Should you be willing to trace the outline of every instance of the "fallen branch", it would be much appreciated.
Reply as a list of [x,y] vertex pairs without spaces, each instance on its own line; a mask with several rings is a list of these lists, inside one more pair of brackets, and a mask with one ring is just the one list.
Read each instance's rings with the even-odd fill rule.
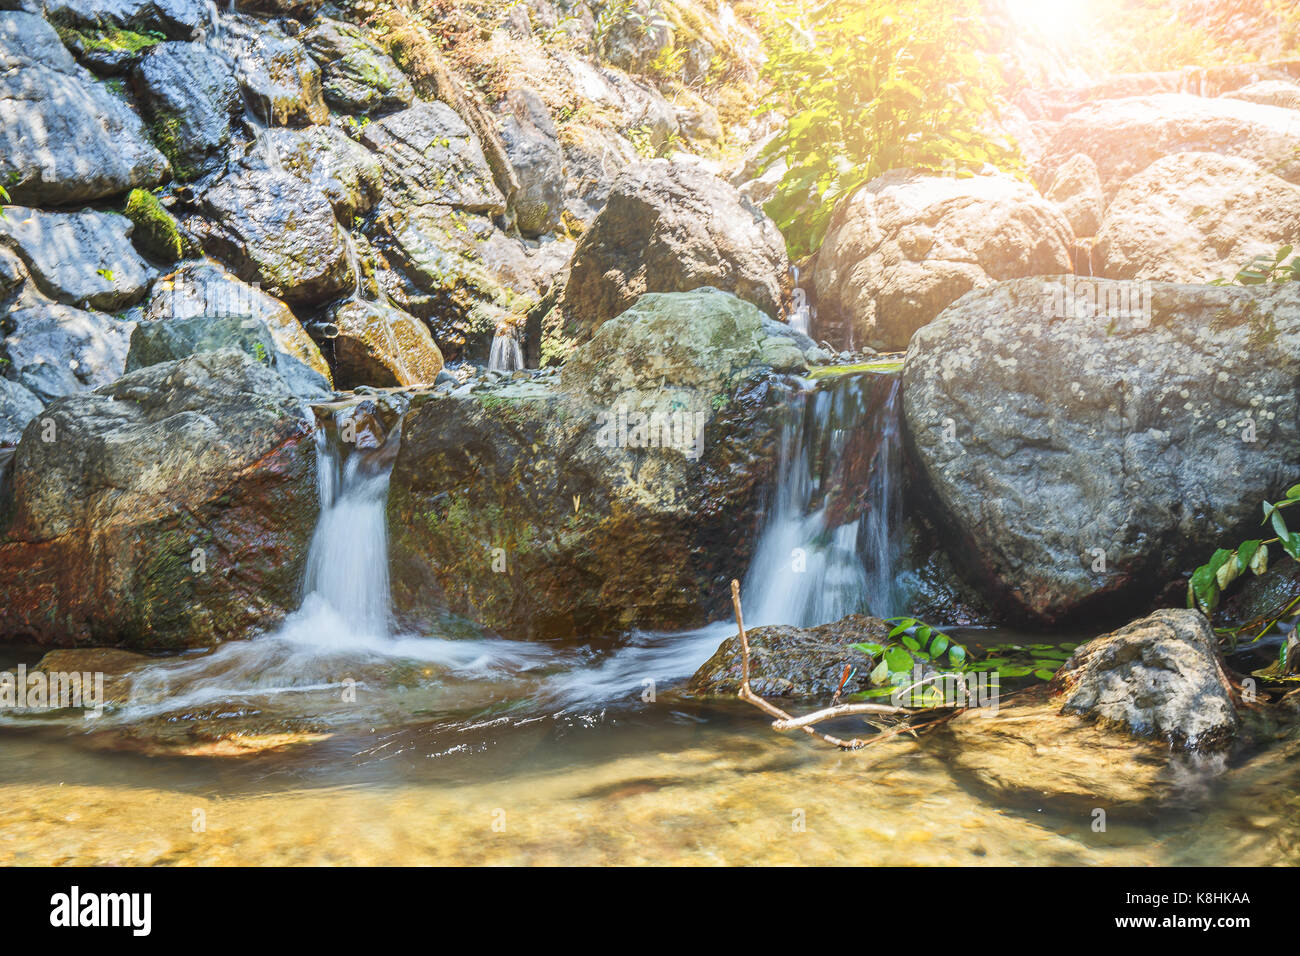
[[731,586],[734,609],[742,651],[742,678],[738,696],[774,718],[772,726],[776,731],[800,730],[811,736],[817,737],[841,749],[856,750],[904,731],[912,732],[916,729],[906,724],[882,732],[874,737],[866,739],[855,738],[847,740],[815,730],[814,724],[838,717],[867,714],[909,716],[918,712],[912,709],[876,703],[842,704],[823,709],[802,717],[794,717],[753,692],[750,686],[750,652],[742,614],[739,582],[733,579]]

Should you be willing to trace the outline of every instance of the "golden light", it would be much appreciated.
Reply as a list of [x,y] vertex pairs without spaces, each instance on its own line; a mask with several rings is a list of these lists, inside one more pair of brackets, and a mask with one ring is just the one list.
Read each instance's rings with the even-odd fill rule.
[[1006,5],[1015,22],[1030,32],[1036,32],[1056,41],[1068,41],[1073,38],[1082,38],[1094,30],[1097,13],[1095,0],[1005,0]]

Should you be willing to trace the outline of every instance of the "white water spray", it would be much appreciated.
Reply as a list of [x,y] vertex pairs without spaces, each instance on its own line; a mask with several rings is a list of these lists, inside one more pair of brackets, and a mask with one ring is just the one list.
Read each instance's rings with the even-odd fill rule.
[[524,369],[524,362],[521,346],[509,329],[498,328],[492,342],[488,366],[489,370],[509,372]]

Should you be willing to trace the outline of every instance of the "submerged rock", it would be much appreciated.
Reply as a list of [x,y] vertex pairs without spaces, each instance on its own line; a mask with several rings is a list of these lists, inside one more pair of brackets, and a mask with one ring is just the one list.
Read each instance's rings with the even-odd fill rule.
[[967,291],[986,287],[999,280],[1028,275],[1047,275],[1070,271],[1073,234],[1063,214],[1030,186],[1010,178],[989,176],[953,178],[896,171],[874,179],[835,209],[812,274],[818,309],[819,335],[840,341],[891,349],[904,349],[916,330],[927,324]]
[[569,336],[582,342],[605,322],[629,308],[642,294],[686,292],[706,286],[724,290],[754,304],[773,319],[784,316],[784,290],[789,267],[784,241],[773,223],[729,184],[690,164],[658,160],[635,164],[617,177],[604,207],[579,240],[561,302]]
[[1260,501],[1277,499],[1292,482],[1300,450],[1300,290],[1295,284],[1252,288],[1126,283],[1065,277],[1011,280],[964,297],[914,337],[903,370],[903,400],[907,434],[929,509],[946,534],[949,552],[960,568],[1005,613],[1043,623],[1146,608],[1168,586],[1185,591],[1179,575],[1204,561],[1217,546],[1234,544],[1258,532]]
[[[533,636],[600,632],[632,626],[698,625],[727,606],[727,581],[746,566],[764,494],[775,466],[777,396],[761,359],[762,323],[759,310],[722,292],[646,296],[636,312],[603,326],[566,366],[561,387],[530,381],[421,397],[406,416],[388,504],[395,606],[406,620],[426,619],[445,606],[504,633]],[[690,306],[691,297],[715,297],[713,318]],[[682,343],[679,348],[641,349],[650,341]],[[638,369],[632,358],[654,355],[657,364]]]
[[[750,651],[750,687],[761,697],[812,699],[827,703],[840,688],[845,697],[871,688],[868,678],[874,665],[873,657],[852,645],[865,642],[886,644],[891,626],[880,619],[863,615],[852,615],[818,627],[765,626],[746,630]],[[734,696],[739,692],[743,668],[743,655],[739,635],[726,638],[711,658],[696,671],[688,686],[688,692],[702,696]],[[846,666],[852,675],[844,680]]]
[[1214,632],[1208,620],[1196,610],[1161,610],[1081,646],[1058,671],[1052,685],[1063,697],[1062,712],[1092,718],[1104,727],[1120,728],[1138,736],[1163,739],[1182,749],[1201,751],[1221,750],[1234,740],[1240,725],[1227,679],[1220,663]]
[[75,61],[49,23],[29,13],[0,10],[0,178],[14,203],[61,204],[91,200],[123,193],[135,186],[154,186],[170,172],[167,159],[146,139],[142,122],[122,98],[117,97]]
[[0,632],[40,644],[107,644],[139,649],[190,647],[238,637],[271,624],[297,604],[301,565],[317,513],[312,425],[303,418],[301,401],[274,372],[247,354],[225,349],[141,369],[96,392],[55,401],[27,429],[14,458],[11,489],[0,528]]

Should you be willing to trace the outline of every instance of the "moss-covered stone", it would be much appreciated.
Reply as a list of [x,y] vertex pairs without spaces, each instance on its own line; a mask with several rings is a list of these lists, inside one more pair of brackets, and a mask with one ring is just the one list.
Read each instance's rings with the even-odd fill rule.
[[170,264],[183,258],[187,250],[187,245],[178,222],[153,193],[137,188],[129,194],[124,213],[134,225],[133,242],[145,254],[159,261]]

